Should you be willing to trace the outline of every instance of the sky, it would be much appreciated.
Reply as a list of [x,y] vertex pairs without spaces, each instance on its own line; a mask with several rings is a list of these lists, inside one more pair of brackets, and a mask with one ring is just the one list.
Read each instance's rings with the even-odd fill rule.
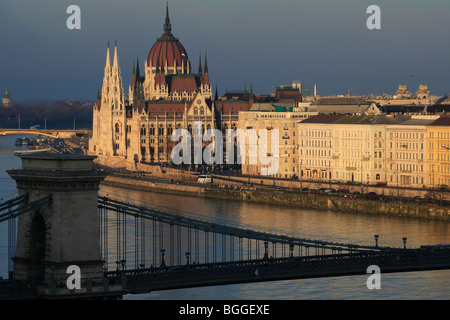
[[[350,93],[357,95],[374,94],[394,94],[399,84],[406,84],[410,92],[416,92],[420,84],[427,84],[432,94],[439,95],[450,93],[450,42],[448,36],[450,29],[450,1],[446,0],[268,0],[168,0],[172,31],[185,48],[192,63],[193,70],[197,70],[199,54],[207,52],[210,77],[213,87],[217,86],[219,94],[252,86],[255,93],[270,94],[276,86],[290,84],[294,81],[318,86],[318,95],[330,95]],[[157,38],[163,34],[166,0],[0,0],[0,96],[7,89],[15,102],[64,99],[95,100],[98,87],[102,84],[107,44],[117,41],[120,65],[126,94],[130,83],[133,59],[138,57],[142,66]],[[378,5],[381,10],[381,30],[369,30],[365,24],[371,15],[366,12],[369,5]],[[65,24],[70,15],[66,11],[71,4],[81,8],[81,30],[69,30]]]

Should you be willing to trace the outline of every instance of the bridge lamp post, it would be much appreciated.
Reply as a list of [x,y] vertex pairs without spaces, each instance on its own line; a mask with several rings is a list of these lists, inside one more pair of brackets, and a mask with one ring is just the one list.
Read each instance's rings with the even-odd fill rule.
[[268,241],[265,241],[264,244],[265,254],[264,252],[264,257],[262,258],[267,259],[268,259]]
[[374,235],[375,241],[375,246],[378,247],[378,241],[379,235]]
[[165,249],[161,249],[160,252],[161,250],[161,263],[160,267],[165,267],[165,263],[164,259],[165,253]]
[[407,239],[408,238],[404,237],[403,236],[402,241],[403,239],[404,249],[406,249],[406,245]]
[[191,252],[186,252],[185,255],[186,253],[187,265],[191,264],[190,263],[190,258]]

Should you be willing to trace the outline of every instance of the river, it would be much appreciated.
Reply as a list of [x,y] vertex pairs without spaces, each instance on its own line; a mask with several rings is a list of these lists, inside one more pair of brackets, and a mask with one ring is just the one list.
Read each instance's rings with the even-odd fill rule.
[[[435,221],[421,221],[414,219],[323,211],[309,210],[236,201],[229,201],[170,195],[102,186],[99,192],[120,200],[153,206],[167,207],[208,217],[275,231],[279,233],[300,235],[310,238],[362,244],[374,244],[374,235],[379,234],[379,245],[403,247],[402,237],[407,237],[407,247],[416,247],[426,244],[437,244],[450,243],[450,223]],[[127,300],[181,299],[216,300],[256,300],[260,299],[273,300],[291,300],[312,299],[316,300],[341,299],[450,299],[450,271],[427,271],[389,274],[381,274],[381,290],[369,290],[366,285],[367,275],[295,280],[172,290],[125,296]],[[13,155],[14,150],[23,148],[14,146],[15,136],[1,136],[0,141],[0,198],[6,198],[16,192],[14,180],[10,179],[5,170],[21,167],[21,160]],[[0,225],[0,276],[7,277],[7,224]]]

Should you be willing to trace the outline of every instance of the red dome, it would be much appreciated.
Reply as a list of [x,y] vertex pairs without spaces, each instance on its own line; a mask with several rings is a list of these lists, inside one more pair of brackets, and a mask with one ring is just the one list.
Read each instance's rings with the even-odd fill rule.
[[150,50],[147,61],[148,66],[156,67],[158,66],[165,67],[167,60],[167,67],[174,67],[174,62],[176,61],[177,67],[181,67],[183,64],[185,68],[188,64],[188,59],[187,54],[184,48],[178,40],[172,35],[171,30],[171,26],[169,16],[168,7],[167,5],[166,12],[166,17],[164,27],[164,33],[157,41]]
[[148,66],[152,65],[152,67],[160,66],[162,67],[166,65],[166,60],[168,67],[174,67],[174,61],[176,61],[176,66],[180,68],[183,64],[185,68],[188,63],[188,57],[186,51],[180,42],[173,35],[169,33],[170,34],[165,34],[160,37],[150,50],[147,61]]

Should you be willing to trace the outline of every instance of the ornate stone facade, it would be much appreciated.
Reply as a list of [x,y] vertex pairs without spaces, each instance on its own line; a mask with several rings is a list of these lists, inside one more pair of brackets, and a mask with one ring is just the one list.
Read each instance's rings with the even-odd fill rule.
[[218,101],[217,96],[213,98],[209,76],[208,64],[206,54],[203,68],[201,54],[199,60],[198,73],[193,75],[190,61],[186,51],[177,38],[172,35],[168,9],[167,8],[163,34],[153,45],[145,62],[145,75],[141,75],[139,61],[133,66],[132,79],[127,100],[124,94],[120,67],[118,61],[117,42],[114,49],[113,65],[111,67],[109,46],[107,51],[102,90],[98,94],[97,102],[94,107],[93,122],[93,135],[89,145],[90,153],[98,156],[115,157],[146,163],[169,163],[172,149],[178,141],[171,141],[171,134],[178,128],[187,129],[192,134],[195,121],[201,121],[203,134],[207,129],[219,128],[224,130],[237,125],[239,111],[249,110],[253,102],[252,94],[246,101]]

